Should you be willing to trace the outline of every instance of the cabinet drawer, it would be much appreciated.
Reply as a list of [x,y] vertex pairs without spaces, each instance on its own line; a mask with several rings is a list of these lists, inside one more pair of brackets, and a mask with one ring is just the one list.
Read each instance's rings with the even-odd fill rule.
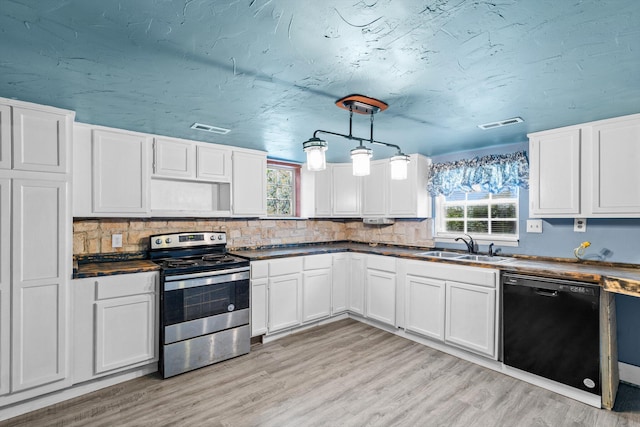
[[296,273],[300,273],[302,270],[302,257],[295,257],[291,258],[286,258],[275,260],[269,261],[269,276],[275,276]]
[[332,258],[331,254],[321,254],[319,255],[312,255],[304,257],[303,262],[304,270],[309,270],[325,268],[330,268],[332,263]]
[[375,255],[369,255],[367,258],[367,268],[377,270],[391,272],[395,273],[396,269],[396,258],[387,256]]
[[266,278],[268,275],[268,261],[256,261],[250,263],[251,267],[251,279]]
[[96,278],[96,300],[100,300],[119,297],[149,293],[155,293],[158,273],[154,272],[147,273],[125,274]]
[[496,285],[498,274],[497,270],[478,267],[462,266],[449,265],[444,263],[413,261],[407,262],[407,274],[423,277],[427,277],[450,281],[472,284],[494,288]]

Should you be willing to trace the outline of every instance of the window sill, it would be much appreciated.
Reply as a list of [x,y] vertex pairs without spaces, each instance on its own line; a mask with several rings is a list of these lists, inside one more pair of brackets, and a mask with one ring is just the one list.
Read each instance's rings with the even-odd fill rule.
[[[489,245],[491,242],[499,246],[514,247],[519,247],[519,238],[515,237],[491,236],[480,236],[476,237],[472,236],[474,241],[479,245]],[[462,234],[458,234],[456,235],[436,235],[433,240],[437,243],[447,243],[456,244],[463,243],[454,239],[458,237],[464,237],[466,240],[466,236]]]

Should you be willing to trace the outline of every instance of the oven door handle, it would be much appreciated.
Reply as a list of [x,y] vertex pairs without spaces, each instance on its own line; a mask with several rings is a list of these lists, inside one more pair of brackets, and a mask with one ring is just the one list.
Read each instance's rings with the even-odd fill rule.
[[[165,292],[189,288],[211,285],[248,280],[250,276],[249,271],[245,271],[233,272],[226,274],[212,276],[185,278],[182,280],[175,280],[176,277],[169,277],[165,279],[164,286],[163,288]],[[185,275],[177,277],[185,277]]]

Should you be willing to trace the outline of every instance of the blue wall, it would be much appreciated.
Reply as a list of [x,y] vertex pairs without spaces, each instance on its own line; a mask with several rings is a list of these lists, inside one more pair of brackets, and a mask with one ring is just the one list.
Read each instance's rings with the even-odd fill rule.
[[[520,239],[518,247],[501,247],[504,254],[522,254],[573,258],[573,249],[586,239],[593,245],[585,251],[585,257],[596,257],[606,254],[605,261],[640,264],[640,219],[588,219],[586,233],[573,232],[573,219],[543,219],[543,234],[526,233],[526,221],[529,215],[529,191],[520,189],[519,223]],[[640,367],[640,298],[621,295],[616,295],[618,334],[619,361]],[[499,154],[529,149],[527,142],[478,151],[457,153],[433,158],[433,162],[443,162],[492,154]],[[442,243],[438,247],[453,247],[461,249],[460,245],[449,245]],[[481,252],[487,248],[480,248]]]

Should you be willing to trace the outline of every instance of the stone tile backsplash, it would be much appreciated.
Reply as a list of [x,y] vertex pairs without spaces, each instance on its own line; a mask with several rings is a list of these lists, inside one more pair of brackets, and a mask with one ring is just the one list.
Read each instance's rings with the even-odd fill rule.
[[[227,247],[234,248],[347,240],[371,243],[380,243],[427,247],[433,246],[430,220],[398,220],[395,224],[387,226],[373,226],[365,225],[359,220],[321,220],[231,219],[171,219],[167,220],[151,219],[78,219],[73,222],[73,255],[89,255],[102,253],[135,252],[148,250],[148,236],[156,234],[189,231],[225,231],[227,235]],[[123,244],[122,248],[111,248],[111,234],[122,234]]]

